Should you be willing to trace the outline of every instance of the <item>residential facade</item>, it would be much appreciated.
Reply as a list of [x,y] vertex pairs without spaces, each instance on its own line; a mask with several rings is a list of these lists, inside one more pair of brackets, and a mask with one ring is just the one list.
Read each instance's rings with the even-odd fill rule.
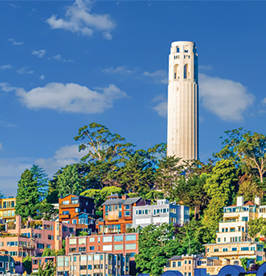
[[147,226],[151,224],[161,225],[163,223],[172,223],[183,224],[189,222],[189,207],[182,205],[177,205],[175,202],[171,203],[166,199],[158,200],[156,205],[134,206],[133,209],[133,220],[132,227],[137,228],[138,226],[143,227]]
[[98,235],[94,235],[79,237],[66,237],[65,248],[65,254],[74,253],[84,253],[103,252],[115,254],[122,254],[123,256],[127,255],[131,257],[138,253],[138,233],[123,233],[119,234],[112,234]]
[[38,272],[39,265],[40,266],[45,266],[46,263],[50,261],[51,263],[52,261],[55,266],[56,264],[56,257],[54,256],[48,256],[44,257],[32,257],[32,271],[33,273]]
[[3,223],[11,221],[15,221],[15,212],[16,198],[10,197],[12,198],[1,198],[0,201],[0,220],[1,218]]
[[87,197],[70,194],[66,196],[59,199],[59,221],[61,222],[75,224],[76,228],[77,234],[82,231],[90,233],[95,231],[95,222],[93,217],[94,215],[94,199]]
[[13,258],[9,255],[4,254],[0,254],[0,275],[8,275],[8,273],[14,273],[15,271],[15,262]]
[[89,253],[81,254],[83,253],[78,253],[62,256],[57,256],[56,260],[57,268],[57,275],[72,276],[85,276],[89,275],[98,276],[114,276],[129,275],[129,259],[124,258],[122,254],[115,254],[99,252],[97,253]]
[[146,204],[150,204],[150,200],[145,200],[140,197],[130,198],[126,195],[124,195],[120,198],[117,194],[113,194],[115,195],[108,196],[108,200],[102,204],[103,208],[103,219],[98,219],[96,222],[96,227],[98,230],[99,234],[107,233],[105,234],[114,233],[112,234],[119,233],[126,233],[127,229],[132,228],[133,216],[133,207],[138,206],[145,206]]
[[243,197],[237,197],[237,204],[230,206],[224,208],[223,220],[219,224],[219,228],[217,231],[216,239],[216,243],[212,244],[205,244],[207,258],[208,257],[215,257],[222,258],[233,259],[237,260],[243,257],[254,258],[259,261],[265,260],[265,253],[263,249],[263,245],[258,242],[255,242],[248,234],[248,221],[252,219],[264,216],[264,212],[265,206],[260,206],[260,198],[255,198],[255,202],[250,201],[245,203]]
[[0,252],[11,255],[15,259],[16,272],[23,272],[22,259],[28,255],[31,256],[41,256],[45,248],[46,247],[52,249],[58,250],[62,248],[62,242],[65,237],[76,234],[76,225],[65,223],[61,223],[58,221],[33,220],[29,220],[24,224],[21,223],[21,217],[16,215],[16,221],[14,225],[13,229],[8,229],[6,233],[3,233],[0,239]]

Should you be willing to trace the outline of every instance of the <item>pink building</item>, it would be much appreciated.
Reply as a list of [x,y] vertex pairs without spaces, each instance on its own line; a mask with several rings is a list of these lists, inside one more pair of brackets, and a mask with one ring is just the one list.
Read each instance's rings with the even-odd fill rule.
[[58,221],[54,221],[36,220],[29,219],[26,223],[22,224],[20,216],[16,216],[16,220],[14,224],[9,224],[7,231],[0,236],[0,252],[11,255],[15,261],[16,270],[18,273],[23,272],[22,261],[23,258],[28,255],[31,256],[42,256],[43,251],[46,247],[52,249],[58,250],[62,248],[62,242],[66,236],[75,235],[76,233],[76,227],[74,224],[62,223]]

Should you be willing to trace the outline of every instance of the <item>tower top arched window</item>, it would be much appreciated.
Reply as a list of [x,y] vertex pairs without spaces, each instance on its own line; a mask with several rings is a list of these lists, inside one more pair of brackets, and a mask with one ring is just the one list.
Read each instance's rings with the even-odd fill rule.
[[180,51],[180,50],[179,46],[176,46],[176,52],[179,53]]

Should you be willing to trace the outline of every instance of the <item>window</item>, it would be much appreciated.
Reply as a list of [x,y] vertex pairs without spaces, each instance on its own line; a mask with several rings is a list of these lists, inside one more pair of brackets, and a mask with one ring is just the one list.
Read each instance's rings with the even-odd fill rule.
[[3,247],[4,246],[4,242],[0,242],[0,247]]
[[242,221],[248,221],[248,217],[242,217]]
[[224,236],[224,242],[226,242],[226,238]]
[[233,247],[235,248],[232,248],[232,251],[237,251],[237,248]]
[[125,210],[130,210],[130,205],[125,205]]
[[80,261],[86,261],[87,259],[86,255],[82,255],[81,257],[80,255]]
[[221,240],[221,238],[218,238],[218,242],[222,241]]
[[125,211],[125,217],[130,216],[131,216],[131,212],[129,211]]
[[136,244],[135,243],[133,244],[126,244],[126,245],[125,249],[128,250],[132,249],[136,249]]
[[78,213],[80,212],[80,208],[75,208],[75,212]]
[[133,235],[126,235],[126,241],[135,241],[136,239],[136,235],[135,234]]
[[89,250],[93,251],[94,250],[94,246],[90,246]]
[[219,248],[214,248],[213,252],[214,251],[215,252],[219,252]]
[[179,53],[180,51],[179,46],[176,47],[176,52]]
[[88,265],[88,270],[92,270],[92,265]]
[[78,244],[81,245],[85,245],[86,243],[86,238],[79,238],[78,240]]
[[54,240],[54,236],[52,235],[48,235],[48,240]]
[[241,251],[249,251],[249,247],[241,247]]
[[176,262],[172,262],[172,267],[176,267]]
[[68,215],[69,213],[69,211],[63,211],[62,214],[64,215]]
[[38,243],[37,244],[37,248],[42,249],[44,249],[44,244]]
[[227,252],[228,250],[228,248],[223,248],[223,252]]
[[78,203],[78,198],[76,197],[72,197],[71,200],[71,204],[78,204],[79,202]]
[[63,205],[69,205],[69,200],[67,201],[63,201]]
[[0,268],[3,268],[4,267],[4,263],[2,262],[0,262]]
[[119,245],[114,245],[114,250],[123,250],[123,244],[117,244]]
[[69,239],[69,244],[72,245],[76,245],[76,238],[74,239]]
[[114,241],[123,241],[123,236],[121,235],[117,236],[114,236]]
[[112,251],[112,245],[104,245],[103,247],[103,251]]
[[79,252],[86,252],[86,247],[79,247]]
[[96,260],[100,260],[100,255],[99,254],[95,254],[93,259]]
[[75,219],[73,219],[72,222],[73,224],[77,224],[77,220]]
[[91,242],[95,242],[95,238],[90,238],[89,241]]
[[112,236],[105,236],[107,237],[103,237],[103,242],[112,242]]
[[7,242],[7,246],[18,246],[18,242]]

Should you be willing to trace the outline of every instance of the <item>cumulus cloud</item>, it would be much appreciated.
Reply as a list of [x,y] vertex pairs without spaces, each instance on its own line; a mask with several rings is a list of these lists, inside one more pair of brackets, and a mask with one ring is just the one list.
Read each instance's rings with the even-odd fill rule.
[[40,77],[41,80],[45,79],[45,77],[46,76],[42,75]]
[[105,39],[112,39],[111,31],[115,28],[115,24],[108,14],[101,15],[95,13],[91,13],[92,2],[88,1],[76,0],[74,4],[68,8],[64,17],[57,19],[57,15],[53,15],[49,18],[46,21],[52,29],[61,29],[70,31],[74,33],[78,33],[84,36],[92,36],[95,31],[100,31]]
[[127,69],[127,66],[121,66],[114,68],[115,67],[106,68],[101,70],[102,72],[112,74],[118,74],[116,73],[125,74],[130,74],[134,72],[134,71]]
[[167,100],[164,94],[162,94],[157,96],[151,101],[153,102],[157,102],[157,105],[151,108],[154,110],[158,113],[158,115],[164,118],[167,117]]
[[18,75],[19,74],[27,74],[25,73],[29,74],[33,74],[35,72],[31,70],[32,71],[28,71],[27,68],[28,67],[23,67],[17,70]]
[[44,49],[40,50],[34,50],[32,51],[32,55],[34,55],[40,58],[41,58],[45,55],[46,51],[47,50]]
[[16,89],[16,93],[18,97],[20,97],[21,102],[30,109],[35,109],[46,108],[56,110],[60,112],[80,113],[87,114],[92,114],[105,112],[104,111],[109,108],[112,108],[114,100],[123,98],[127,94],[119,89],[119,88],[112,84],[107,87],[103,88],[95,88],[96,91],[91,90],[87,87],[72,83],[65,84],[61,83],[50,83],[43,87],[38,87],[31,90],[27,92],[22,88]]
[[6,40],[12,43],[12,45],[21,45],[24,43],[22,42],[18,42],[13,39],[13,38],[9,38],[11,39]]
[[246,87],[240,83],[232,80],[226,79],[222,79],[218,77],[211,77],[204,74],[199,74],[199,78],[200,96],[202,104],[206,109],[216,115],[221,119],[225,121],[239,121],[243,120],[243,114],[253,103],[254,99],[254,95],[248,92]]
[[263,104],[266,105],[266,99],[265,97],[262,101]]
[[13,68],[12,65],[8,64],[6,65],[4,65],[0,66],[1,71],[2,70],[11,69]]
[[158,70],[152,73],[147,71],[143,73],[143,76],[149,77],[150,78],[157,83],[167,84],[168,83],[167,76],[167,71],[165,70]]

